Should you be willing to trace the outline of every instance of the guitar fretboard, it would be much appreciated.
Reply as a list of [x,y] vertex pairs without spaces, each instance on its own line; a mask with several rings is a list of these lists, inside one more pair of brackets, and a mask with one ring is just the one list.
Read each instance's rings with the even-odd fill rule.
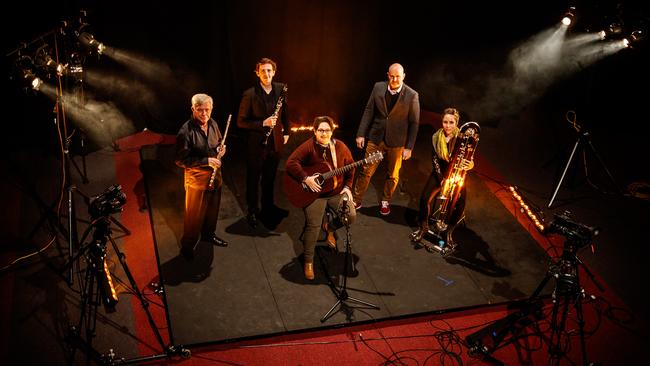
[[325,180],[329,179],[334,176],[340,175],[358,166],[368,163],[368,159],[363,159],[358,161],[339,168],[326,172],[321,174],[322,178]]

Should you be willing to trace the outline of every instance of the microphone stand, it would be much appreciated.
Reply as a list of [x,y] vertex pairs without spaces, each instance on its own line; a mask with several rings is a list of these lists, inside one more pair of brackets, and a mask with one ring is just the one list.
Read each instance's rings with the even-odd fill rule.
[[583,155],[585,174],[588,183],[596,188],[589,179],[588,170],[586,160],[586,148],[588,147],[593,154],[612,183],[618,194],[622,191],[599,154],[596,150],[591,141],[589,131],[581,132],[574,145],[570,155],[566,163],[560,178],[555,188],[552,196],[547,206],[549,208],[551,208],[554,202],[568,170],[579,147]]
[[380,309],[380,307],[374,304],[349,296],[347,290],[348,267],[352,266],[354,272],[354,262],[351,257],[351,242],[350,223],[348,214],[349,212],[349,201],[346,193],[343,197],[343,203],[339,212],[339,218],[346,228],[346,241],[345,245],[346,249],[344,258],[343,281],[343,286],[339,289],[333,285],[331,286],[332,290],[337,298],[337,301],[320,320],[322,324],[336,313],[349,306],[344,302],[351,301],[375,309]]

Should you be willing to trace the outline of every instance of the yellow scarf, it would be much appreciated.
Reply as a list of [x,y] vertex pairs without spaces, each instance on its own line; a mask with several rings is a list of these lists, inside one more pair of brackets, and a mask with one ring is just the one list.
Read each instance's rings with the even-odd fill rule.
[[[447,146],[447,142],[445,138],[444,129],[441,128],[433,134],[432,139],[432,143],[435,151],[439,157],[448,162],[450,158],[450,152]],[[452,133],[452,139],[455,139],[459,133],[459,128],[455,127]],[[453,149],[453,145],[451,148]]]

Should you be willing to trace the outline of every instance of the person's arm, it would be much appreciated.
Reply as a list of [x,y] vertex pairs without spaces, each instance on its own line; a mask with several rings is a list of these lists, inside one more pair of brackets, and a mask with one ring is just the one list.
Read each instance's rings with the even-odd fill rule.
[[419,97],[417,92],[413,91],[414,95],[409,105],[407,139],[406,144],[404,149],[402,153],[402,160],[407,160],[411,158],[412,152],[417,136],[419,125],[420,112]]
[[237,126],[240,128],[250,130],[255,130],[260,132],[264,132],[263,119],[260,119],[254,115],[253,110],[254,88],[244,91],[240,104],[237,120]]
[[408,116],[408,124],[407,139],[405,149],[412,151],[416,141],[419,127],[420,113],[420,109],[419,96],[417,92],[413,91],[414,95],[410,102]]
[[285,170],[292,178],[299,182],[302,182],[308,176],[307,172],[303,169],[303,165],[306,164],[309,151],[309,149],[307,145],[309,141],[305,141],[305,142],[297,147],[290,155],[287,159],[286,166]]
[[431,151],[432,157],[431,156],[432,166],[432,173],[437,177],[438,181],[442,181],[442,174],[443,174],[441,166],[441,158],[438,151],[437,146],[437,138],[445,138],[440,136],[441,128],[432,136],[432,145],[433,147]]

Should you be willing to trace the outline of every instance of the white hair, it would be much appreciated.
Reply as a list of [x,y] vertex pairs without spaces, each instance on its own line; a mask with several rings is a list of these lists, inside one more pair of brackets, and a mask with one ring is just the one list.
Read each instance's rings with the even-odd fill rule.
[[192,96],[191,100],[192,106],[207,104],[213,104],[213,100],[212,97],[206,94],[196,94]]

